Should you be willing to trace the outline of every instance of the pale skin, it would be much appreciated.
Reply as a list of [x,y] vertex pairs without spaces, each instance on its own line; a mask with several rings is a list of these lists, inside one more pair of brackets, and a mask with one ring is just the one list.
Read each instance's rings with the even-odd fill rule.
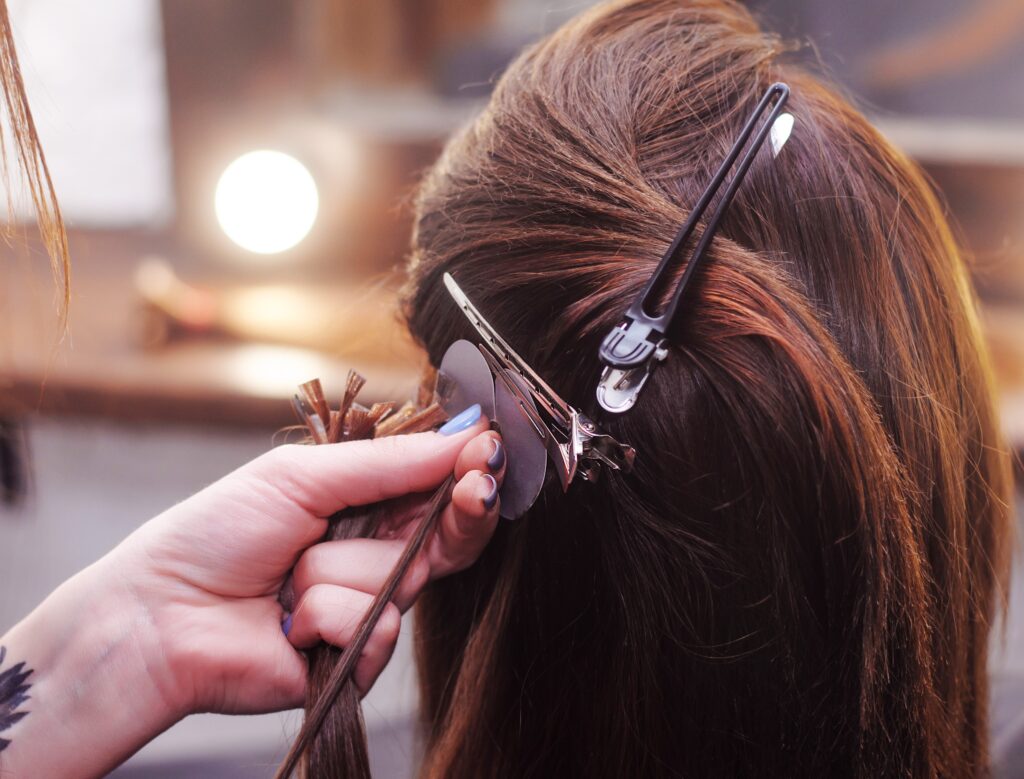
[[[105,774],[173,723],[193,712],[258,713],[297,707],[305,702],[307,662],[300,650],[323,641],[342,647],[351,639],[358,621],[401,553],[408,527],[396,516],[378,538],[319,543],[330,515],[343,508],[429,491],[454,472],[458,481],[436,531],[410,569],[361,656],[354,677],[361,692],[368,690],[390,657],[398,635],[401,614],[429,581],[465,568],[476,560],[498,523],[498,503],[488,508],[484,501],[504,476],[504,467],[489,468],[500,440],[483,419],[450,437],[432,433],[314,447],[286,446],[269,452],[141,526],[110,553],[60,586],[36,609],[0,639],[10,661],[23,661],[32,668],[30,697],[20,708],[30,713],[0,735],[11,742],[0,756],[0,775],[85,777]],[[278,593],[293,565],[295,600],[288,636],[283,631]]]

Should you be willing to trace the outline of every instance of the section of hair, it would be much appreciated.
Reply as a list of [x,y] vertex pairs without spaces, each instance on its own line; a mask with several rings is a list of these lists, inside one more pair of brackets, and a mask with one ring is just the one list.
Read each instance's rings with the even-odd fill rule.
[[[415,525],[402,554],[359,623],[349,644],[343,650],[323,643],[307,651],[309,667],[305,721],[275,775],[281,779],[289,778],[298,767],[306,777],[345,777],[349,779],[368,779],[370,771],[367,741],[359,694],[352,674],[371,633],[426,540],[432,536],[439,515],[449,501],[455,480],[453,475],[437,487],[429,501],[409,521]],[[417,403],[376,402],[369,408],[355,401],[366,380],[356,371],[349,372],[339,408],[332,410],[319,378],[302,383],[292,402],[308,444],[327,444],[424,431],[435,428],[447,418],[442,408],[433,399],[433,394],[422,388]],[[396,502],[386,501],[371,507],[348,507],[329,518],[324,541],[374,537],[382,518]],[[292,587],[290,574],[280,596],[285,609],[291,609]]]
[[[785,46],[762,32],[740,4],[718,0],[634,0],[598,6],[524,53],[503,77],[486,112],[451,143],[421,190],[407,309],[410,328],[436,362],[467,326],[444,292],[441,275],[450,271],[485,316],[561,395],[639,451],[635,473],[572,486],[566,496],[552,483],[522,521],[503,524],[477,565],[427,589],[416,616],[427,741],[424,775],[437,777],[797,775],[975,775],[987,769],[986,649],[1008,569],[1010,476],[993,409],[989,373],[967,273],[936,199],[918,170],[821,81],[785,61]],[[790,83],[795,129],[778,159],[761,150],[689,292],[669,357],[656,371],[635,410],[620,417],[603,417],[594,399],[600,341],[636,296],[765,89],[776,80]]]

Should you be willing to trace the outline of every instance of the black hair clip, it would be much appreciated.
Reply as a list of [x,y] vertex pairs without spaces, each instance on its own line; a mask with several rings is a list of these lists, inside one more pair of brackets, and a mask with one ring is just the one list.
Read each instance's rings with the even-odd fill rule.
[[[655,364],[667,356],[667,337],[686,286],[703,259],[723,216],[765,139],[771,134],[774,154],[778,154],[792,127],[792,116],[782,114],[783,121],[777,122],[791,90],[785,83],[776,83],[769,88],[746,123],[739,137],[666,252],[646,285],[625,313],[624,321],[609,332],[601,344],[599,356],[604,366],[596,393],[601,408],[613,413],[623,413],[634,405]],[[754,138],[709,220],[669,302],[661,313],[649,313],[657,303],[653,296],[662,290],[668,273],[675,267],[695,228],[723,184],[727,175],[751,137],[758,121],[774,100],[774,104],[766,120]]]

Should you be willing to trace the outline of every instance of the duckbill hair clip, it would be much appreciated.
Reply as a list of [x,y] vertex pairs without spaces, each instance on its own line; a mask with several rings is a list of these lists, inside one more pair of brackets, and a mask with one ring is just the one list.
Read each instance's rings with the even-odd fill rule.
[[[598,402],[605,411],[618,414],[631,409],[657,362],[663,361],[668,356],[668,337],[681,299],[689,282],[704,258],[722,219],[764,141],[770,136],[773,156],[777,156],[788,139],[793,126],[793,115],[781,113],[790,93],[789,87],[783,83],[775,83],[767,90],[743,128],[739,137],[667,250],[648,282],[627,310],[623,321],[607,334],[599,349],[599,357],[604,366],[596,392]],[[771,111],[754,138],[707,224],[668,303],[660,313],[656,312],[657,299],[667,286],[668,277],[676,267],[696,227],[753,133],[756,125],[774,100]]]
[[633,448],[600,431],[590,419],[562,399],[507,343],[484,318],[449,274],[444,273],[444,282],[449,293],[482,339],[478,345],[465,340],[455,341],[446,352],[439,368],[438,395],[445,411],[450,414],[477,402],[500,431],[509,454],[508,464],[500,496],[501,515],[508,519],[518,518],[534,503],[542,488],[549,460],[563,488],[567,489],[578,473],[586,481],[597,480],[601,467],[630,472],[636,455]]

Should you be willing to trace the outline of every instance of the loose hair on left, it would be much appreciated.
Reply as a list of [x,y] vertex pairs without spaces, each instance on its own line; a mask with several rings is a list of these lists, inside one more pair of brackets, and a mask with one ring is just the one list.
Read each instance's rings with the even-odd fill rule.
[[[70,298],[70,258],[64,222],[52,180],[28,101],[19,64],[6,0],[0,0],[0,86],[3,92],[4,119],[0,123],[0,170],[5,191],[12,192],[9,153],[13,147],[17,167],[33,203],[43,244],[49,257],[58,288],[58,309],[62,327],[66,327]],[[13,213],[9,205],[8,224],[14,223]]]

